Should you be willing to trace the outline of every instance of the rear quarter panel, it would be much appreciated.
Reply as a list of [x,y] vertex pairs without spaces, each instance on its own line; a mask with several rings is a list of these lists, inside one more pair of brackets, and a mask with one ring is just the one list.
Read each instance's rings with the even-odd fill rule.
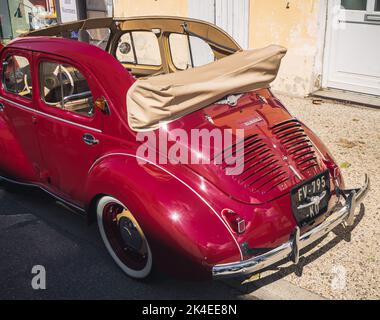
[[[120,155],[113,155],[100,160],[90,171],[86,189],[89,203],[95,198],[106,194],[115,197],[131,210],[139,222],[147,236],[153,251],[154,261],[158,261],[160,269],[168,269],[172,273],[191,278],[203,278],[211,276],[211,267],[216,264],[240,260],[240,253],[236,243],[223,222],[200,197],[198,194],[174,177],[153,164],[148,164],[140,166],[134,156]],[[196,179],[195,175],[189,179]]]

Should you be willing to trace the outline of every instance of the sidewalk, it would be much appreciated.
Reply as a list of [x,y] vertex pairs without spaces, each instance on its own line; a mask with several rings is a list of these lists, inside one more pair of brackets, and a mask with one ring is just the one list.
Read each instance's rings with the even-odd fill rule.
[[351,237],[343,235],[343,229],[336,230],[337,235],[331,234],[306,255],[306,259],[301,262],[299,268],[290,267],[280,272],[282,278],[298,286],[330,299],[380,299],[380,202],[380,110],[376,109],[339,104],[325,101],[320,105],[313,104],[313,99],[292,98],[280,95],[278,96],[293,115],[302,121],[313,130],[329,148],[337,162],[341,166],[347,187],[354,187],[360,185],[363,181],[365,172],[369,174],[372,186],[363,206],[358,210],[357,223],[352,232]]

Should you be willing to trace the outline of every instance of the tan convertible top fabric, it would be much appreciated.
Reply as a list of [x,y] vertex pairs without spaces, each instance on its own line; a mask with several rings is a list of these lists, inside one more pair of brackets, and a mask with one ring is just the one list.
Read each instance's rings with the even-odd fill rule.
[[273,45],[262,49],[241,51],[207,65],[175,73],[137,80],[127,93],[128,122],[131,128],[136,131],[145,131],[157,129],[160,122],[168,122],[205,107],[231,94],[241,93],[267,87],[276,78],[280,65],[281,60],[286,53],[286,49],[280,46]]

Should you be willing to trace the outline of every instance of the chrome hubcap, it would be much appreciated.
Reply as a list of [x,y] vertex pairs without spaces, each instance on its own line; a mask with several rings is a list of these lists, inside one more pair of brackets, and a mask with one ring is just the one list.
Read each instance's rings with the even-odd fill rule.
[[114,252],[123,263],[130,268],[136,270],[141,270],[146,266],[148,253],[147,242],[143,232],[137,221],[129,210],[116,203],[109,203],[104,207],[103,216],[103,223],[106,236]]

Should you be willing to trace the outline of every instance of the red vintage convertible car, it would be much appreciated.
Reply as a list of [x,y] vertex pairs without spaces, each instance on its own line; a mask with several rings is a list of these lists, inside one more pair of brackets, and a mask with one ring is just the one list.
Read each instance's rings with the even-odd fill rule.
[[[37,31],[13,41],[0,50],[2,83],[0,94],[0,176],[8,183],[39,187],[86,216],[89,222],[97,222],[106,247],[112,257],[125,273],[134,278],[146,278],[154,266],[190,278],[217,278],[254,274],[288,259],[298,264],[300,250],[323,237],[340,224],[353,225],[355,209],[369,189],[369,178],[360,189],[346,190],[339,168],[325,146],[305,124],[293,117],[269,89],[269,83],[274,80],[286,50],[278,45],[256,50],[243,51],[235,41],[218,27],[197,20],[165,17],[141,17],[124,19],[90,19]],[[200,150],[191,145],[177,147],[173,153],[166,153],[183,135],[192,136],[194,130],[215,134],[232,133],[232,144],[226,145],[227,136],[222,136],[223,148],[211,146],[208,161],[194,163],[185,158],[173,161],[179,151],[201,158],[208,145],[204,140]],[[155,139],[169,137],[165,148],[154,148]]]

